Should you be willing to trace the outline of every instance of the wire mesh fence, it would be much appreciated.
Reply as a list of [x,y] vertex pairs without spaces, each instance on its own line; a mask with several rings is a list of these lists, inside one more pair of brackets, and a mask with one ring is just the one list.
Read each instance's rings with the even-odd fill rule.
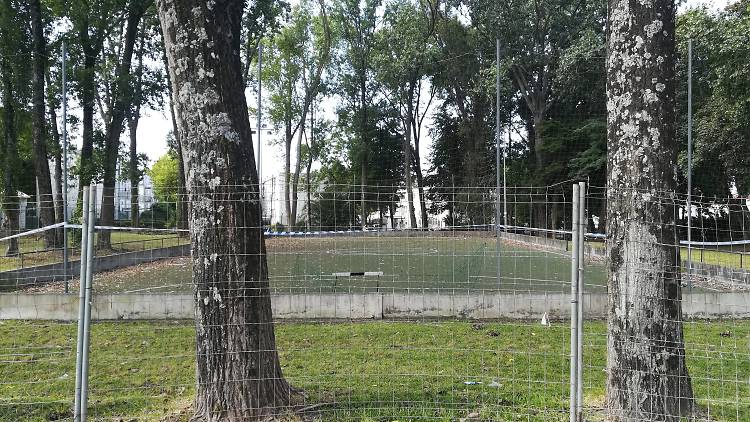
[[[549,187],[513,187],[497,196],[493,187],[414,191],[415,228],[399,187],[334,185],[297,195],[311,200],[298,205],[294,223],[285,218],[287,203],[266,185],[262,224],[251,221],[232,233],[255,240],[249,231],[263,231],[273,320],[257,323],[245,318],[224,326],[206,314],[196,333],[195,313],[200,304],[221,303],[229,307],[264,296],[254,268],[205,282],[223,271],[216,263],[258,256],[249,243],[239,249],[196,247],[197,232],[180,229],[179,216],[162,226],[97,225],[92,285],[88,416],[96,420],[188,420],[202,385],[196,383],[196,369],[206,357],[219,356],[216,350],[200,352],[200,327],[227,342],[235,326],[274,328],[275,342],[269,352],[277,352],[281,375],[293,388],[292,417],[326,420],[568,420],[571,388],[571,296],[573,233],[583,234],[582,412],[587,421],[607,418],[608,318],[612,305],[607,271],[612,262],[605,238],[607,188],[587,187],[584,220],[576,232],[573,226],[573,196],[570,183]],[[745,421],[750,415],[750,298],[744,260],[748,207],[737,199],[693,201],[692,242],[685,245],[688,212],[680,195],[663,194],[653,200],[671,210],[675,230],[671,242],[635,239],[648,248],[668,248],[673,258],[672,281],[679,275],[680,292],[668,298],[664,289],[635,293],[642,301],[679,302],[680,317],[662,323],[681,326],[685,359],[696,404],[695,420]],[[78,321],[78,275],[74,245],[82,227],[71,221],[69,295],[61,278],[43,278],[40,272],[5,271],[0,324],[0,420],[72,420],[76,368],[76,325],[66,321]],[[248,193],[226,186],[227,191],[204,194],[242,210]],[[659,274],[656,265],[630,262],[627,253],[623,263],[636,273]],[[44,231],[17,238],[21,247],[33,244],[42,251]],[[209,224],[208,235],[221,240],[228,223]],[[508,210],[508,224],[497,224],[496,206]],[[253,382],[253,373],[240,373],[231,383]],[[127,237],[139,248],[120,248],[115,240]],[[104,232],[113,240],[108,250],[97,242]],[[179,200],[164,207],[178,213]],[[423,197],[428,225],[420,216]],[[654,230],[663,230],[662,221],[655,221]],[[638,338],[629,338],[629,344],[642,344]],[[203,268],[196,277],[196,260]],[[387,190],[397,194],[384,200]],[[693,262],[686,262],[688,246]]]

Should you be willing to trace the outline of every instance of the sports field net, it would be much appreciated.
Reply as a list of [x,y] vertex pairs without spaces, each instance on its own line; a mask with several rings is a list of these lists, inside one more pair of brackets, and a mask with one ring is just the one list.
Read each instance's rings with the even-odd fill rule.
[[[572,201],[571,184],[548,187],[510,187],[498,197],[494,187],[414,191],[415,228],[397,187],[351,185],[318,188],[297,205],[295,222],[285,217],[287,204],[269,184],[264,187],[263,220],[239,228],[239,236],[263,229],[274,322],[259,324],[244,320],[242,327],[273,326],[283,377],[306,394],[295,399],[296,409],[323,420],[462,419],[552,421],[568,420],[570,393]],[[235,288],[193,283],[194,263],[258,257],[247,248],[219,253],[190,247],[192,232],[181,230],[177,200],[168,206],[175,220],[146,227],[96,226],[89,379],[89,416],[98,420],[188,418],[196,391],[196,300],[214,302],[218,293],[224,303],[259,297],[257,289],[242,287],[248,278],[218,278],[216,283],[234,283]],[[650,247],[668,247],[681,268],[680,317],[666,323],[682,322],[686,362],[702,420],[744,422],[750,415],[750,367],[747,278],[745,244],[749,210],[740,200],[693,200],[691,264],[686,263],[687,242],[684,198],[666,194],[653,200],[672,211],[676,228],[672,243],[642,241]],[[64,294],[65,281],[22,272],[6,285],[12,293],[2,295],[0,390],[0,420],[72,419],[71,405],[75,387],[78,275],[73,269],[68,275],[70,294]],[[606,191],[589,186],[586,196],[582,402],[582,411],[592,420],[606,416],[605,389],[607,353],[607,258],[603,232]],[[656,273],[655,266],[624,260],[635,272]],[[126,239],[144,246],[120,251],[115,239]],[[34,237],[38,243],[46,229],[18,237],[20,246]],[[229,204],[241,210],[248,198],[240,191]],[[221,237],[224,223],[212,224],[207,235]],[[642,299],[673,301],[656,292]],[[80,228],[71,222],[70,237],[80,236]],[[427,211],[426,226],[421,215],[422,197]],[[680,273],[676,265],[671,270],[673,280]],[[98,242],[109,234],[109,247]],[[222,270],[211,266],[203,275]],[[662,220],[651,223],[662,231]]]

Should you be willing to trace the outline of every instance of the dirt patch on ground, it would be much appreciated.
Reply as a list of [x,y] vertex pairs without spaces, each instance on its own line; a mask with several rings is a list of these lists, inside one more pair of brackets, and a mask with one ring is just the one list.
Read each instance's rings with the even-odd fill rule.
[[[137,286],[132,285],[134,280],[140,280],[149,279],[152,274],[158,274],[167,269],[189,269],[191,264],[189,257],[175,257],[131,266],[95,274],[93,282],[95,291],[104,292],[110,292],[117,291],[122,292],[136,290]],[[24,287],[18,290],[22,293],[64,293],[65,286],[64,282],[59,281]],[[80,279],[76,278],[69,281],[69,291],[74,292],[78,292],[80,288]],[[189,283],[192,281],[188,278],[184,283]]]

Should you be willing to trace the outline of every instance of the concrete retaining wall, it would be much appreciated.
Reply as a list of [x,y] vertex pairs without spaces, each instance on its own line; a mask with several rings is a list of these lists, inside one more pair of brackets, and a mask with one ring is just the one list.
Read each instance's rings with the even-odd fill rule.
[[[175,246],[103,256],[94,257],[95,271],[105,271],[177,256],[190,256],[190,244]],[[62,281],[64,275],[62,263],[56,263],[0,272],[0,288],[20,286],[55,281]],[[78,278],[80,270],[80,260],[71,260],[68,271],[71,278]]]
[[[294,294],[278,295],[271,297],[275,319],[395,319],[438,318],[539,320],[545,312],[553,319],[567,319],[570,315],[570,296],[566,294],[508,294],[473,292],[465,295],[456,295],[436,293],[366,293]],[[186,294],[116,294],[94,296],[91,317],[96,320],[160,320],[193,318],[193,296]],[[0,319],[45,320],[76,320],[78,315],[78,296],[53,294],[9,294],[0,294]],[[682,305],[687,318],[750,318],[750,293],[696,293],[685,296]],[[605,294],[586,295],[584,302],[586,319],[600,319],[606,316],[607,298]]]

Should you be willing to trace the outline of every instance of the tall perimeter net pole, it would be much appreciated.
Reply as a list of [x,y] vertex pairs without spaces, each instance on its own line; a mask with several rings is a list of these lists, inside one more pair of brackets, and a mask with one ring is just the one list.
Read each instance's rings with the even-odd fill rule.
[[687,227],[688,275],[688,287],[692,289],[692,247],[691,243],[692,219],[692,39],[688,39],[688,126],[687,130],[688,134],[688,145],[687,196],[686,216],[687,218]]
[[68,217],[68,194],[67,190],[68,178],[68,166],[67,153],[68,149],[67,138],[67,109],[66,66],[66,45],[64,39],[61,46],[62,64],[62,82],[61,86],[62,94],[62,127],[63,149],[62,153],[63,167],[63,179],[60,184],[61,188],[61,199],[63,206],[63,267],[64,293],[69,293],[69,275],[68,237],[67,233]]
[[500,274],[501,270],[500,257],[500,223],[501,219],[500,204],[500,186],[501,182],[500,171],[500,139],[501,137],[500,132],[501,128],[500,111],[500,40],[496,38],[496,132],[495,136],[496,144],[496,215],[495,219],[496,249],[496,277],[498,288],[500,284]]
[[261,127],[262,114],[262,42],[259,42],[258,47],[258,79],[257,128],[257,167],[259,190],[259,200],[261,205],[260,218],[260,226],[262,231],[263,211],[263,193],[262,170],[262,147],[261,136],[262,126]]

